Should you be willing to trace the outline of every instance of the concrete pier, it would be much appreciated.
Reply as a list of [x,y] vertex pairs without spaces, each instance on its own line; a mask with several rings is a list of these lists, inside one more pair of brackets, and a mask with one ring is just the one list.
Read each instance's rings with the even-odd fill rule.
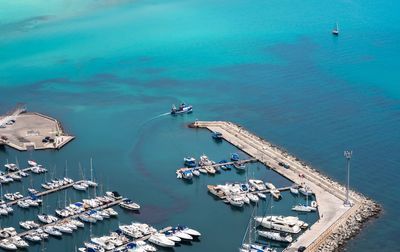
[[[230,122],[218,121],[197,121],[189,126],[195,128],[206,128],[214,132],[220,132],[225,140],[229,142],[252,157],[255,158],[278,173],[292,181],[300,185],[307,185],[314,192],[318,205],[320,219],[315,223],[291,244],[288,247],[285,251],[296,251],[301,247],[306,247],[306,251],[332,251],[337,248],[337,244],[333,244],[327,245],[327,241],[332,240],[332,236],[347,224],[346,221],[348,221],[356,215],[367,218],[374,214],[359,215],[366,209],[377,207],[375,203],[361,195],[353,191],[350,192],[350,196],[351,206],[344,206],[345,194],[345,187],[323,175],[301,162],[295,157],[289,154],[263,139],[251,133],[240,126]],[[366,221],[361,219],[359,222]],[[285,164],[286,168],[281,165]]]
[[[69,142],[74,139],[74,136],[69,135],[64,131],[60,122],[53,118],[39,113],[31,112],[26,112],[25,110],[17,109],[8,115],[0,116],[0,144],[9,146],[20,151],[25,151],[29,149],[33,149],[37,150],[44,149],[59,149]],[[45,138],[50,139],[50,141],[44,140]]]

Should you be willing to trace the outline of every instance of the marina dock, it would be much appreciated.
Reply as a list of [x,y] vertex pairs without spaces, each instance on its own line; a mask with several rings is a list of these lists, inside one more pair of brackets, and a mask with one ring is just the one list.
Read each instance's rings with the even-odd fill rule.
[[[67,189],[71,187],[75,184],[78,184],[82,182],[83,182],[88,180],[79,180],[81,181],[76,181],[72,183],[68,184],[55,188],[43,191],[38,192],[40,193],[35,194],[36,196],[41,197],[52,193],[61,191]],[[30,196],[26,196],[12,201],[8,201],[6,204],[9,206],[16,204],[18,201],[30,198]]]
[[[217,167],[229,165],[233,165],[234,163],[238,164],[244,164],[254,162],[255,162],[258,160],[253,158],[254,159],[249,159],[236,161],[234,162],[234,161],[222,163],[217,163],[207,166],[213,167]],[[201,166],[197,166],[195,167],[191,167],[191,169],[197,169],[204,168]],[[187,169],[187,167],[184,167],[179,169],[177,170],[186,169]]]
[[[349,195],[351,206],[345,206],[346,192],[345,187],[323,175],[302,162],[298,159],[265,140],[251,133],[242,127],[231,122],[219,121],[197,121],[190,125],[191,128],[205,128],[213,132],[217,132],[222,133],[222,137],[227,141],[249,155],[251,157],[256,159],[284,177],[299,185],[305,184],[314,192],[318,205],[318,212],[321,218],[285,249],[286,252],[292,251],[296,251],[301,247],[305,247],[307,251],[323,251],[325,247],[329,246],[327,241],[332,238],[332,235],[345,225],[348,220],[363,211],[364,207],[368,208],[375,203],[352,190]],[[285,163],[285,167],[281,166]]]
[[[99,210],[108,208],[116,205],[120,203],[126,199],[118,199],[120,200],[116,200],[109,203],[95,208],[91,208],[84,212],[77,214],[64,218],[62,218],[55,222],[48,224],[41,225],[39,228],[43,228],[47,226],[50,226],[55,225],[59,223],[62,223],[63,221],[75,218],[79,217],[78,216],[88,212],[92,210]],[[17,236],[23,237],[24,236],[32,233],[36,231],[38,228],[34,229],[33,229],[22,232],[17,234]],[[6,237],[5,239],[7,239]]]
[[46,115],[34,112],[26,112],[26,108],[21,106],[18,107],[6,115],[0,117],[0,145],[6,145],[20,151],[25,151],[29,149],[33,149],[37,150],[44,149],[60,149],[66,144],[74,139],[74,136],[67,134],[58,120]]

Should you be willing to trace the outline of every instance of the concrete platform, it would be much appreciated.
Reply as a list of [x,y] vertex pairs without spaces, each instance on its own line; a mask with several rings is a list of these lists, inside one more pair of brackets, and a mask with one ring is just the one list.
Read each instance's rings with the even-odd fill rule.
[[[302,246],[306,247],[308,251],[316,251],[324,241],[337,227],[345,222],[347,218],[358,210],[363,199],[357,194],[353,192],[350,194],[351,206],[344,206],[345,192],[344,187],[326,177],[315,170],[299,161],[298,159],[273,145],[265,140],[260,138],[241,127],[233,123],[220,121],[212,122],[197,121],[191,126],[199,128],[206,128],[214,132],[216,131],[222,133],[224,139],[232,144],[252,157],[255,158],[283,176],[300,185],[303,184],[309,186],[314,193],[318,204],[318,211],[320,215],[320,219],[289,245],[285,251],[295,251]],[[280,161],[290,166],[286,168],[279,165]]]
[[[32,112],[24,112],[24,113],[5,116],[0,116],[0,121],[4,127],[0,127],[0,144],[4,144],[21,151],[25,151],[29,149],[33,149],[37,150],[44,149],[59,149],[69,142],[74,139],[74,137],[65,133],[60,123],[55,119],[48,116]],[[55,140],[51,143],[49,142],[45,143],[41,141],[46,137],[49,137]],[[16,122],[11,125],[5,123],[10,120],[14,120]]]

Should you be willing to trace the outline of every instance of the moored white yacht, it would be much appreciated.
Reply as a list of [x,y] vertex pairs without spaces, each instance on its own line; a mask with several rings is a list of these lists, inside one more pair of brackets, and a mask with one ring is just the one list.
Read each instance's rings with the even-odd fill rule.
[[300,226],[291,222],[287,221],[286,222],[284,218],[278,217],[279,219],[274,218],[277,216],[267,216],[263,217],[255,217],[254,219],[256,223],[264,227],[269,229],[273,229],[278,231],[290,233],[294,233],[295,234],[300,232],[301,231]]
[[156,245],[163,247],[174,247],[176,243],[167,238],[164,234],[156,233],[152,235],[151,235],[148,241]]
[[121,207],[129,210],[138,210],[140,209],[140,205],[136,203],[131,200],[127,199],[128,200],[125,200],[119,204]]
[[258,235],[268,239],[282,242],[286,242],[290,243],[294,240],[293,239],[291,235],[277,232],[267,231],[262,230],[258,230]]
[[266,190],[266,186],[262,180],[254,179],[249,179],[248,183],[252,186],[257,190],[261,191]]

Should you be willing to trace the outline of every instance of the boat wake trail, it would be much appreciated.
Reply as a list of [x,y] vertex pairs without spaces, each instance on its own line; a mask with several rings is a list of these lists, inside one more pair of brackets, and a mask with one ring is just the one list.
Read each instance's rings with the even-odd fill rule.
[[170,112],[166,112],[168,113],[164,113],[151,118],[144,121],[142,123],[139,128],[139,133],[141,133],[141,131],[146,124],[154,120],[170,114]]

